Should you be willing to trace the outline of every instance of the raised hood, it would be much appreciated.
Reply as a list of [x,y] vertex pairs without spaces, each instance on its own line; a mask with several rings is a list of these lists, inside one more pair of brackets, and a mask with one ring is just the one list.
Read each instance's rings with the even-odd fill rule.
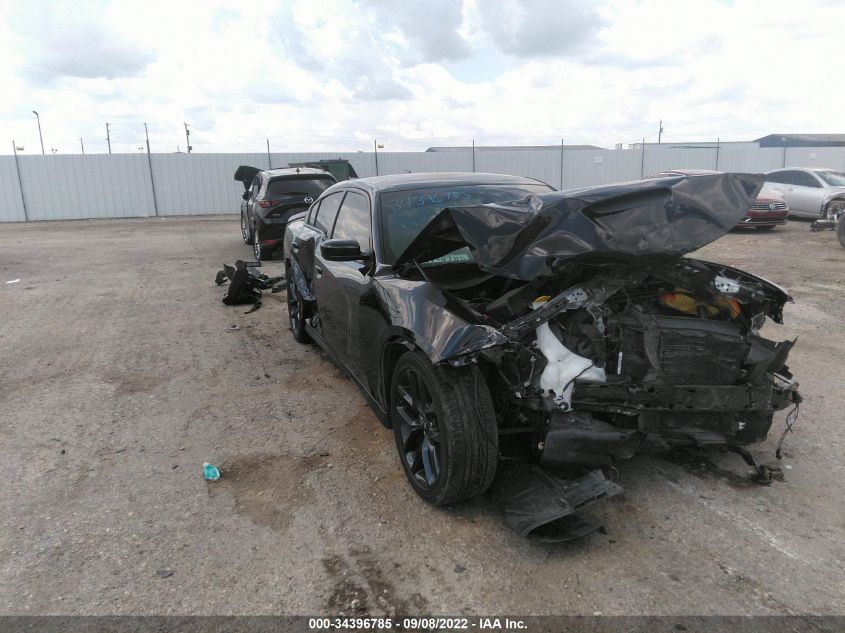
[[256,174],[262,170],[251,166],[241,165],[236,170],[234,177],[235,181],[241,181],[245,190],[249,188]]
[[445,208],[432,219],[395,262],[397,267],[412,261],[422,263],[433,260],[464,246],[469,246],[479,267],[486,272],[527,281],[557,274],[562,263],[575,257],[590,254],[648,255],[653,254],[684,254],[700,248],[725,234],[738,223],[753,203],[765,179],[761,174],[722,173],[654,179],[549,193],[510,203]]

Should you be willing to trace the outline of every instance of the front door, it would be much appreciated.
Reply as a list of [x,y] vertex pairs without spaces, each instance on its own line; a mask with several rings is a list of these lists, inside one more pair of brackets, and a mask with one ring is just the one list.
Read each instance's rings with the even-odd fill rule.
[[806,172],[795,170],[787,172],[785,188],[783,195],[791,212],[803,215],[816,216],[820,215],[824,196],[824,189],[815,177]]
[[361,298],[371,282],[372,260],[370,201],[363,193],[348,191],[342,203],[330,239],[344,239],[357,241],[364,256],[361,261],[329,261],[324,259],[319,251],[315,255],[315,286],[323,336],[331,348],[353,375],[363,384],[367,384],[361,360],[361,342],[363,338],[359,328],[360,306]]

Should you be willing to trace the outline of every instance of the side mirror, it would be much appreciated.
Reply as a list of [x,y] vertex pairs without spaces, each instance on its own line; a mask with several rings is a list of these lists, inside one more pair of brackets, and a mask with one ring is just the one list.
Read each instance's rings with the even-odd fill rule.
[[360,245],[356,240],[336,239],[331,239],[321,243],[320,248],[321,254],[324,259],[328,261],[357,261],[365,259],[367,256],[361,252]]
[[250,194],[249,189],[242,194],[242,198],[245,200],[248,200],[250,196]]

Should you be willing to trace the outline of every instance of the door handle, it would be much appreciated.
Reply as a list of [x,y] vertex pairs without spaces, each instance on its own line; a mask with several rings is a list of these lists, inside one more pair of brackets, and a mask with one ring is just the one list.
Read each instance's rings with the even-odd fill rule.
[[298,244],[294,242],[291,246],[292,250],[294,253],[298,253],[300,249],[299,245]]
[[321,266],[317,265],[315,265],[315,272],[318,277],[320,277],[322,274],[323,270]]

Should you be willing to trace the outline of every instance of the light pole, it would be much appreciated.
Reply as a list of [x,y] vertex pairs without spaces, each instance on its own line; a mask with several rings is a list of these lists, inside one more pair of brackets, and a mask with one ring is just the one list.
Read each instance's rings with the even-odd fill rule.
[[106,132],[107,136],[106,138],[108,146],[108,153],[110,154],[112,153],[111,149],[110,136],[110,123],[106,122]]
[[188,125],[185,121],[183,123],[185,130],[186,139],[187,147],[187,153],[191,154],[192,148],[189,136],[190,136],[189,127],[189,123]]
[[38,112],[34,110],[33,109],[32,113],[36,115],[37,120],[40,142],[42,151],[42,155],[45,155],[43,140],[42,132],[40,124],[40,117]]

